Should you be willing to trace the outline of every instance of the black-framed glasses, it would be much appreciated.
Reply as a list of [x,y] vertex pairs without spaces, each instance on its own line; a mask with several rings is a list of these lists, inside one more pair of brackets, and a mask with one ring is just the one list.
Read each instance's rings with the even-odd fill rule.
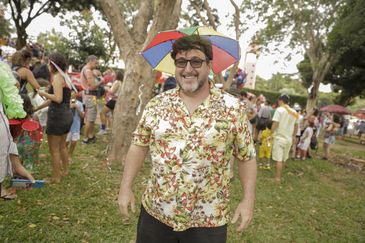
[[200,68],[202,65],[202,63],[207,61],[206,59],[194,58],[190,59],[186,59],[180,58],[181,59],[176,59],[174,62],[175,66],[179,68],[184,68],[186,67],[188,62],[190,63],[191,67],[196,68]]

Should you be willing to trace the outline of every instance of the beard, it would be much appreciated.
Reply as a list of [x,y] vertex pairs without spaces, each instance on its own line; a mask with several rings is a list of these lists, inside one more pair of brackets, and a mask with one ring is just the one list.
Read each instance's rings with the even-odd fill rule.
[[204,85],[206,81],[201,79],[197,79],[197,81],[191,83],[187,83],[177,79],[177,82],[180,88],[183,92],[187,94],[191,94],[195,93],[201,89]]

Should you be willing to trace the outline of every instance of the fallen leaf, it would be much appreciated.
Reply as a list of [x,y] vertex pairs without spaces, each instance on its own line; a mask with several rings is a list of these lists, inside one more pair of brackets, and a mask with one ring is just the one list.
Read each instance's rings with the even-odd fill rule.
[[35,224],[29,224],[28,227],[30,228],[34,228],[38,226]]
[[124,218],[122,221],[123,225],[130,225],[130,221],[129,218]]
[[57,216],[53,216],[52,219],[54,220],[58,220],[61,219]]

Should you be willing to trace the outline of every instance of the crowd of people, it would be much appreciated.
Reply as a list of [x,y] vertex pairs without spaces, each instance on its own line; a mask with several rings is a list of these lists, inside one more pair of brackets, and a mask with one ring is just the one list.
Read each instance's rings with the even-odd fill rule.
[[[123,79],[123,72],[109,69],[102,75],[100,71],[96,69],[97,65],[97,56],[88,56],[80,75],[80,86],[82,90],[75,88],[75,80],[71,80],[67,73],[68,63],[65,57],[57,52],[46,55],[44,49],[40,46],[29,45],[0,61],[2,66],[1,92],[2,96],[1,109],[4,105],[5,110],[1,110],[3,121],[2,134],[9,138],[9,146],[4,145],[1,149],[8,148],[1,156],[1,171],[0,184],[8,173],[15,177],[27,178],[34,183],[34,179],[31,173],[39,161],[39,150],[43,140],[43,133],[46,134],[51,161],[51,176],[45,179],[45,183],[60,183],[63,177],[68,175],[69,167],[77,142],[80,138],[81,128],[85,123],[83,144],[95,143],[94,127],[97,114],[97,98],[102,99],[105,104],[100,112],[101,124],[99,135],[105,135],[107,124],[110,128],[110,122],[115,105]],[[14,190],[7,190],[1,186],[1,198],[12,198],[16,196]],[[13,109],[24,111],[24,114],[16,116],[8,115]],[[20,99],[16,108],[10,101],[10,95]],[[99,91],[102,86],[103,94],[99,96]],[[13,90],[9,94],[6,89]]]
[[316,152],[318,148],[318,137],[322,130],[324,135],[323,146],[324,155],[320,158],[326,160],[330,158],[330,146],[335,143],[336,137],[342,136],[345,128],[346,120],[342,115],[336,113],[332,114],[326,112],[322,113],[316,107],[309,113],[305,112],[298,103],[294,103],[291,108],[289,105],[290,101],[289,95],[283,95],[273,104],[262,95],[256,96],[241,90],[240,99],[246,103],[250,130],[252,132],[254,141],[258,146],[258,167],[261,169],[271,169],[271,158],[276,162],[276,182],[280,183],[281,177],[282,163],[290,158],[294,160],[304,160],[312,158],[312,151]]

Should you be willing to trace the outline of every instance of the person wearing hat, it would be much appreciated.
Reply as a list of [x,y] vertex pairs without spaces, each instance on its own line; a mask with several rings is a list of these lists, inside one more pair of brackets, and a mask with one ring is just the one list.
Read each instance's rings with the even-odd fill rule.
[[[248,122],[244,103],[215,87],[209,80],[209,74],[212,67],[212,44],[199,36],[193,35],[180,38],[174,42],[171,56],[176,67],[175,76],[178,86],[154,97],[146,106],[141,119],[133,135],[132,143],[127,155],[118,200],[120,210],[125,217],[129,217],[129,207],[135,212],[135,198],[132,189],[133,182],[148,152],[151,156],[151,173],[142,200],[142,204],[137,229],[137,243],[184,242],[226,242],[228,223],[240,222],[237,231],[243,231],[249,224],[253,215],[257,172],[255,156],[256,152],[248,126]],[[229,212],[230,160],[234,156],[237,160],[239,177],[244,193],[241,201],[238,205],[231,220]]]
[[297,146],[299,142],[302,133],[302,129],[304,133],[304,127],[302,123],[304,122],[304,117],[302,114],[301,110],[301,106],[297,103],[296,102],[293,106],[293,109],[297,112],[299,116],[298,121],[298,125],[295,139],[294,140],[292,146],[292,159],[294,159],[296,158],[297,150]]
[[281,181],[281,178],[283,166],[283,163],[288,159],[291,146],[296,135],[298,124],[298,120],[299,116],[297,112],[293,109],[288,106],[290,98],[287,94],[284,94],[279,97],[278,102],[278,107],[275,112],[272,120],[273,122],[271,130],[273,139],[272,158],[276,163],[275,182],[280,185]]

